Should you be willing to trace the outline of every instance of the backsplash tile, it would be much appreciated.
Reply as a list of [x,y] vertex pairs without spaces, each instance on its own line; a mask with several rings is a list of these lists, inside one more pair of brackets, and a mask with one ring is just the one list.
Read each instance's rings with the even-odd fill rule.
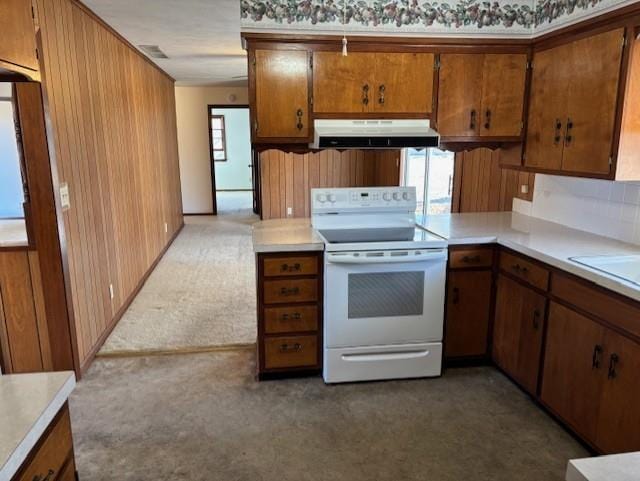
[[600,180],[563,177],[539,174],[536,177],[533,202],[530,215],[578,229],[640,245],[640,182],[615,182]]

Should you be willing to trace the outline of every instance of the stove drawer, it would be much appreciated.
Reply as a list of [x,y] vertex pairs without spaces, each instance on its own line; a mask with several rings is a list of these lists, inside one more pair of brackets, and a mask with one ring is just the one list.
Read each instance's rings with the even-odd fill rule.
[[319,310],[317,305],[308,306],[304,305],[302,306],[268,307],[264,308],[264,325],[265,333],[270,334],[274,334],[294,332],[316,331],[318,328],[318,320]]
[[317,279],[289,279],[287,280],[265,280],[263,286],[263,299],[265,304],[284,304],[304,302],[317,302],[319,292]]
[[295,368],[307,367],[312,368],[318,366],[318,338],[314,335],[300,336],[272,337],[264,339],[264,369],[270,369]]
[[271,277],[304,276],[318,274],[318,256],[297,256],[293,257],[287,256],[282,257],[266,257],[263,262],[264,277]]

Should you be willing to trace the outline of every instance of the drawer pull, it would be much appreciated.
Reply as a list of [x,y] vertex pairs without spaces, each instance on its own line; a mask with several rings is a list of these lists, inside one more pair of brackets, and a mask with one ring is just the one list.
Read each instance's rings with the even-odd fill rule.
[[301,269],[301,264],[299,263],[292,264],[292,265],[285,263],[281,265],[281,272],[293,272],[300,271]]
[[601,365],[601,355],[603,351],[603,349],[601,345],[595,345],[594,348],[592,358],[592,369],[599,369]]
[[463,262],[468,263],[477,263],[481,261],[481,256],[479,255],[471,256],[465,255],[462,259]]
[[295,320],[300,320],[302,317],[300,313],[298,312],[297,312],[290,315],[287,313],[282,314],[281,319],[282,321]]
[[528,272],[528,268],[526,267],[524,267],[518,264],[516,264],[512,266],[512,268],[514,271],[523,275],[526,275]]
[[55,473],[56,472],[50,469],[49,469],[47,474],[43,479],[43,476],[41,475],[36,475],[34,476],[32,481],[50,481]]
[[538,330],[540,326],[540,322],[541,312],[537,309],[535,309],[533,315],[533,326],[535,330]]
[[279,351],[282,353],[287,353],[298,352],[302,349],[302,345],[300,343],[296,343],[291,345],[285,343],[280,345]]
[[290,288],[282,287],[279,293],[283,296],[288,296],[297,295],[300,293],[300,289],[297,287]]
[[614,353],[610,356],[610,360],[608,372],[608,378],[610,379],[614,379],[617,375],[616,368],[617,364],[619,361],[619,356],[615,353]]

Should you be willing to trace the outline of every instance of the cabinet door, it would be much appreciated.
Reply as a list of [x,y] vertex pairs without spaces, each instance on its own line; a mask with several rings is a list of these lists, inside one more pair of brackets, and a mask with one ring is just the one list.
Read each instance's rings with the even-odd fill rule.
[[434,55],[429,53],[377,53],[375,65],[375,79],[372,86],[373,90],[372,104],[374,112],[389,113],[404,113],[427,114],[432,112],[433,81],[434,75]]
[[35,30],[32,15],[32,9],[31,0],[2,0],[0,3],[0,32],[2,32],[2,38],[0,42],[0,61],[4,61],[33,70],[38,70],[38,64],[36,56]]
[[624,34],[624,29],[618,29],[573,42],[570,46],[571,50],[570,61],[566,61],[570,68],[567,111],[562,169],[566,171],[600,174],[608,174],[610,170],[609,159],[611,155],[614,127]]
[[531,394],[535,394],[538,379],[546,299],[532,290],[505,276],[499,275],[493,337],[493,355],[494,361],[516,380]]
[[267,139],[277,138],[286,139],[308,139],[311,131],[310,126],[308,88],[308,79],[309,59],[307,51],[295,51],[255,50],[255,120],[257,124],[254,128],[256,138]]
[[527,56],[523,54],[485,54],[484,58],[480,126],[480,135],[498,137],[516,137],[521,135],[522,131],[523,110],[525,91],[525,84],[527,65]]
[[441,136],[454,137],[469,137],[478,136],[480,131],[480,115],[483,67],[484,63],[484,55],[472,54],[441,54],[440,61],[438,99],[437,127]]
[[549,313],[541,394],[541,400],[557,414],[570,424],[573,429],[589,441],[594,442],[596,438],[597,419],[603,378],[606,378],[606,368],[603,350],[604,328],[591,320],[561,305],[551,302]]
[[339,52],[315,52],[313,58],[313,108],[316,113],[362,113],[369,112],[375,99],[373,80],[376,54],[372,53],[354,52],[345,57]]
[[596,439],[596,446],[606,454],[640,450],[640,383],[637,376],[640,371],[640,346],[635,342],[607,329],[605,341],[605,355],[602,361],[602,376],[604,380],[598,420]]
[[445,346],[445,356],[449,358],[469,356],[484,356],[487,352],[487,341],[492,288],[492,271],[450,271],[448,281],[447,312]]
[[568,103],[567,90],[569,82],[570,72],[568,61],[571,55],[571,47],[566,45],[536,53],[533,60],[533,71],[532,75],[526,144],[525,166],[529,167],[553,170],[561,170],[564,145],[564,130],[566,126],[566,122]]

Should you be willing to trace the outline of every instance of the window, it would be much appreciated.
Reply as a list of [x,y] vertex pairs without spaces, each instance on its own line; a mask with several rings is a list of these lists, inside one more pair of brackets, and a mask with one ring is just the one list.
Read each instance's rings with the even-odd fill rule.
[[12,83],[0,83],[0,218],[24,218],[23,204],[24,200],[22,176],[14,119],[14,110],[12,100]]
[[404,150],[404,186],[416,186],[417,200],[416,214],[423,215],[445,214],[451,212],[455,154],[452,152],[442,151],[438,149],[416,149],[410,148]]
[[225,124],[224,115],[216,115],[210,114],[210,129],[211,147],[212,151],[211,154],[212,161],[226,161],[227,159],[226,147]]

